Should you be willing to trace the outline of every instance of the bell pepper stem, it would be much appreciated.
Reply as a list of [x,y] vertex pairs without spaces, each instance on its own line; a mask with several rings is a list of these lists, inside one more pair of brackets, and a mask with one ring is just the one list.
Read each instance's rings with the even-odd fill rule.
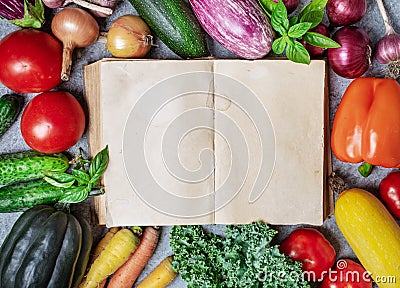
[[359,166],[358,169],[359,173],[364,177],[368,177],[371,173],[374,166],[366,162],[365,162]]

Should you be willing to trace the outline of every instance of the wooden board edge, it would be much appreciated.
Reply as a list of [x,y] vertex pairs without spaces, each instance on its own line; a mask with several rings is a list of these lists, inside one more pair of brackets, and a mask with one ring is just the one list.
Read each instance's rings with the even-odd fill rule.
[[[97,62],[83,66],[84,90],[84,95],[88,109],[88,123],[87,136],[90,156],[92,157],[103,148],[101,109],[100,73],[101,62]],[[103,195],[92,198],[91,205],[91,214],[93,223],[100,225],[105,225],[106,214],[105,195]]]
[[325,156],[324,162],[325,160],[324,191],[324,218],[323,220],[327,219],[329,216],[333,214],[334,208],[334,200],[333,191],[330,186],[329,180],[333,170],[332,163],[332,158],[330,142],[330,105],[329,96],[330,92],[329,87],[329,68],[325,59],[325,91],[324,95],[325,109],[325,128],[324,139],[325,145],[324,152]]

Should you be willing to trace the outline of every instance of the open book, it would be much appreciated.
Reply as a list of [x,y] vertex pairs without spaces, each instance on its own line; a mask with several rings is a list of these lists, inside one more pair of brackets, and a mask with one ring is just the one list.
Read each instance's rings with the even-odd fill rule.
[[96,208],[100,223],[110,226],[135,225],[211,224],[216,223],[228,224],[245,223],[261,220],[274,224],[294,224],[303,223],[320,225],[332,209],[332,198],[326,186],[330,165],[328,138],[329,132],[326,74],[326,63],[322,60],[313,60],[310,65],[296,64],[286,60],[258,60],[254,61],[225,59],[173,60],[127,60],[105,59],[84,67],[85,91],[90,115],[88,139],[92,155],[108,144],[110,152],[110,164],[104,175],[105,195],[96,198]]

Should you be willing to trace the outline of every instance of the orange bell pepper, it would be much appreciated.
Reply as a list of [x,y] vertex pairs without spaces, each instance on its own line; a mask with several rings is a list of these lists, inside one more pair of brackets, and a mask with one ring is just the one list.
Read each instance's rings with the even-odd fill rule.
[[331,142],[332,151],[337,158],[343,162],[358,163],[364,161],[375,166],[382,166],[388,168],[400,167],[400,85],[397,80],[365,77],[361,77],[352,81],[345,92],[340,103],[335,116],[332,129]]

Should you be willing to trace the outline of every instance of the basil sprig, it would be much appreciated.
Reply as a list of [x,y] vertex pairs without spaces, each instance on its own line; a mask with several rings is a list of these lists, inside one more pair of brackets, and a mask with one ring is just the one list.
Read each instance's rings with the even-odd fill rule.
[[280,36],[275,39],[272,46],[273,53],[281,54],[285,52],[288,59],[294,62],[308,64],[310,63],[310,56],[308,52],[305,48],[299,41],[302,40],[311,45],[323,48],[337,48],[341,45],[329,38],[319,33],[310,31],[308,31],[321,23],[324,15],[324,10],[328,0],[314,0],[302,9],[298,15],[288,18],[287,9],[281,0],[278,3],[271,0],[258,0],[266,14],[270,17],[271,25],[273,28]]
[[[109,160],[108,148],[107,146],[97,154],[96,154],[92,161],[88,161],[78,156],[76,164],[71,170],[71,173],[51,172],[44,172],[44,177],[43,179],[52,185],[60,188],[64,188],[65,193],[58,202],[63,203],[77,203],[86,199],[93,190],[100,190],[100,194],[102,194],[103,187],[98,187],[100,179],[108,164]],[[88,169],[84,168],[88,165]],[[93,193],[97,195],[98,193]]]

